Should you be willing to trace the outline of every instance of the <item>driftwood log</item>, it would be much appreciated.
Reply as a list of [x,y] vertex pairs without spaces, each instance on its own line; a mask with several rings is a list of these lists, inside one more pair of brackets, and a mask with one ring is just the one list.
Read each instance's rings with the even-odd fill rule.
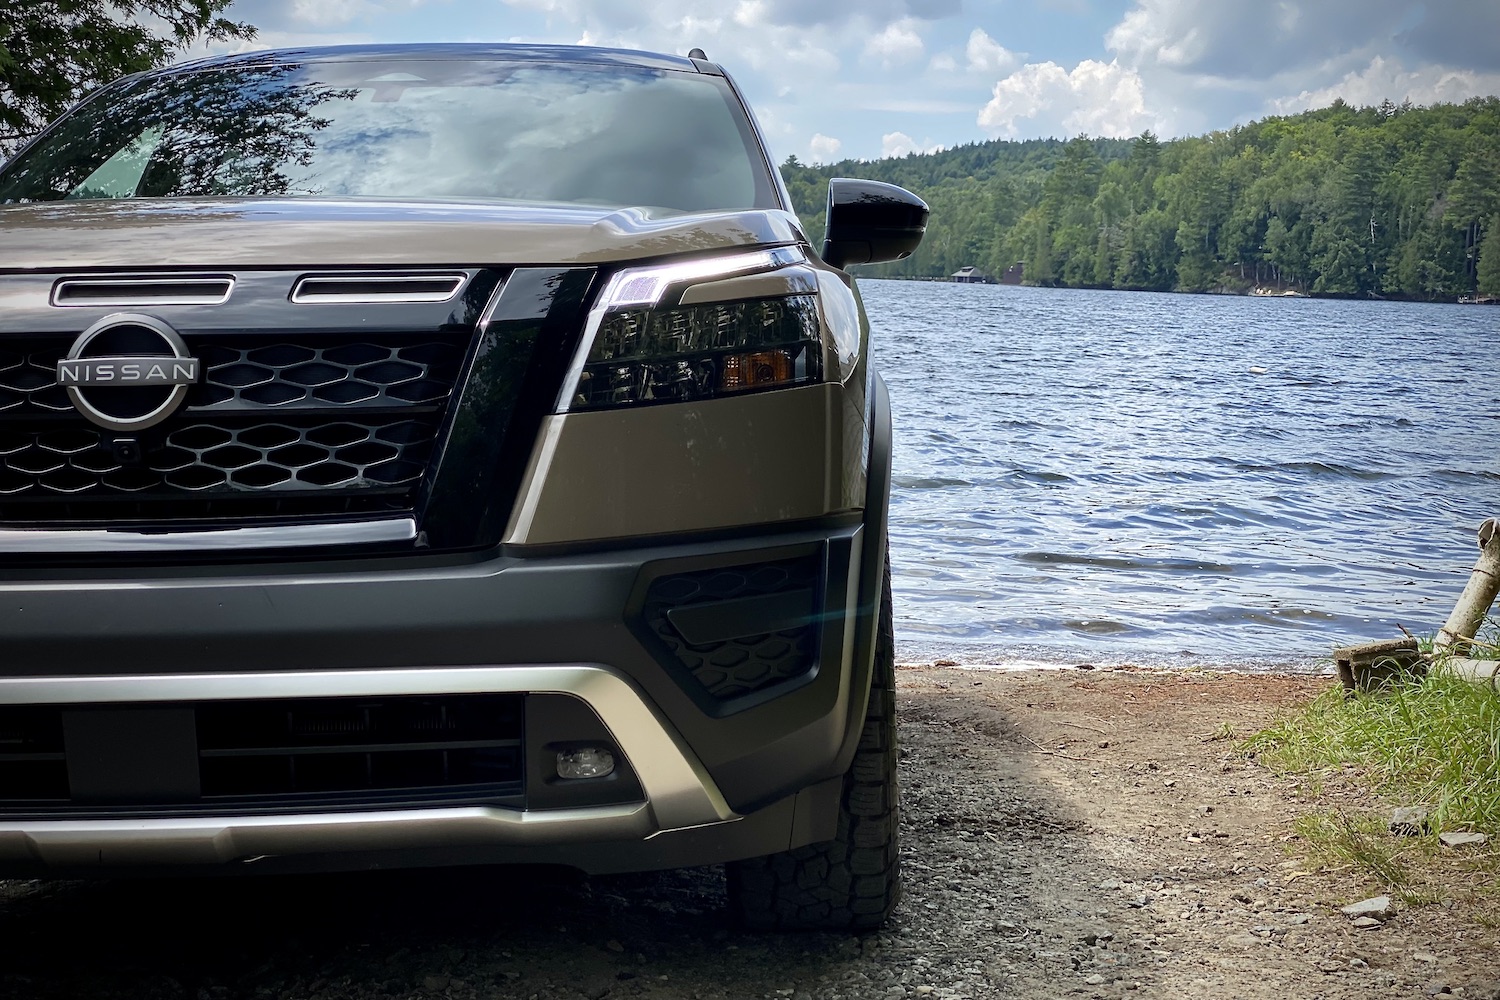
[[1428,664],[1413,637],[1379,641],[1335,650],[1334,656],[1338,677],[1346,692],[1374,692],[1403,685],[1421,678],[1426,674]]
[[1462,654],[1472,652],[1476,632],[1488,613],[1500,589],[1500,519],[1490,518],[1480,526],[1478,537],[1481,553],[1468,582],[1449,618],[1434,640],[1434,655],[1438,657],[1443,670],[1471,681],[1488,685],[1493,690],[1500,690],[1500,660],[1470,658]]

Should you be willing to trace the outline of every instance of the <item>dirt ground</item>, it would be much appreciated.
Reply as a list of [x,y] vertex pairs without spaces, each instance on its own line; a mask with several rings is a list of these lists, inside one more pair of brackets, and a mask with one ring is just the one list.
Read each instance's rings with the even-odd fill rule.
[[1336,908],[1378,890],[1346,871],[1309,870],[1288,839],[1293,815],[1320,804],[1235,752],[1233,740],[1332,683],[1327,679],[1102,671],[999,673],[908,666],[899,671],[906,897],[890,927],[869,935],[750,935],[731,928],[723,914],[723,875],[716,869],[604,878],[537,870],[460,870],[278,879],[71,883],[0,883],[0,998],[139,998],[332,1000],[390,998],[773,998],[1206,997],[1266,1000],[1442,995],[1500,999],[1500,930],[1478,922],[1463,902],[1399,910],[1380,926],[1359,930]]

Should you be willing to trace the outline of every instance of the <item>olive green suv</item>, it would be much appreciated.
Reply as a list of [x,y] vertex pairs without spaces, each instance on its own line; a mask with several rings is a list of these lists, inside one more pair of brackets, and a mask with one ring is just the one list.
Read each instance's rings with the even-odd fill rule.
[[840,928],[879,924],[898,896],[892,628],[886,541],[891,439],[887,396],[867,357],[867,323],[847,265],[904,257],[922,239],[927,207],[899,187],[832,180],[825,240],[811,244],[733,82],[706,58],[570,47],[426,45],[287,50],[199,61],[119,80],[84,101],[0,167],[0,871],[11,875],[326,869],[509,862],[557,863],[603,873],[727,862],[732,906],[752,926]]

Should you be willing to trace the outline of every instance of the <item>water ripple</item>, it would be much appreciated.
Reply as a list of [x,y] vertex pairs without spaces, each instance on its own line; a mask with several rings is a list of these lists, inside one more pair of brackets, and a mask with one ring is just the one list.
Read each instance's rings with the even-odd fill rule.
[[877,363],[891,390],[896,438],[891,534],[901,654],[997,658],[1230,664],[1304,663],[1338,645],[1396,634],[1396,623],[1432,633],[1449,612],[1474,560],[1474,528],[1500,508],[1500,384],[1488,369],[1493,311],[1452,306],[1073,291],[862,280]]

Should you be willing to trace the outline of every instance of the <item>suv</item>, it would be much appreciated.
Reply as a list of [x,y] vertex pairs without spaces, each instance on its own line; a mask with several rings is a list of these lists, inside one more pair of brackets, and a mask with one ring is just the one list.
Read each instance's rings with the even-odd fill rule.
[[842,928],[878,925],[898,895],[892,627],[886,537],[891,445],[887,394],[867,361],[867,322],[846,265],[904,257],[921,241],[927,206],[899,187],[834,179],[824,245],[812,248],[734,83],[707,59],[578,47],[424,45],[286,50],[199,61],[122,79],[89,97],[0,168],[0,872],[12,875],[330,869],[507,862],[557,863],[599,873],[728,862],[730,904],[752,926]]

